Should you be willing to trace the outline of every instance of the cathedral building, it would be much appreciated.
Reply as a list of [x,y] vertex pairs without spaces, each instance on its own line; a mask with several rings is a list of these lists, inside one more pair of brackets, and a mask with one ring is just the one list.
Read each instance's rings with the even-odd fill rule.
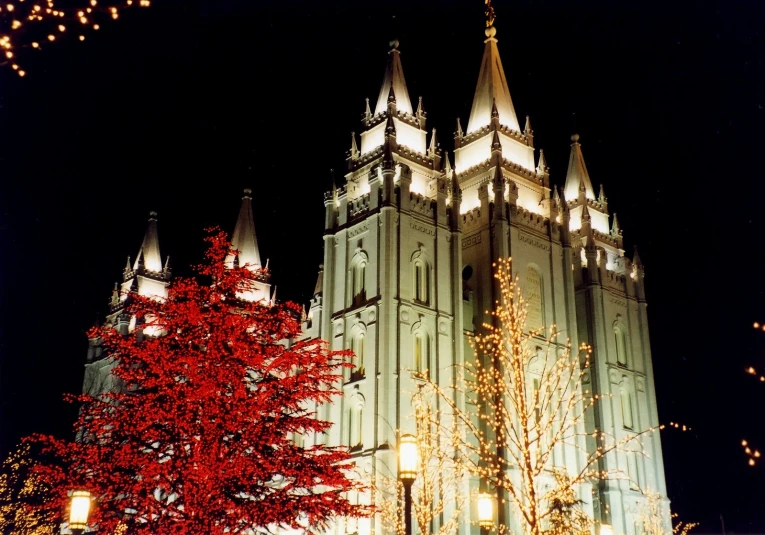
[[[326,339],[332,349],[352,349],[357,356],[355,370],[345,372],[342,399],[319,409],[321,417],[334,423],[328,436],[307,438],[349,448],[362,475],[395,477],[398,433],[415,433],[411,397],[418,385],[412,371],[428,371],[432,379],[446,388],[460,380],[454,371],[474,358],[467,339],[486,321],[497,297],[491,265],[496,259],[510,257],[528,304],[528,329],[557,327],[575,348],[583,341],[593,345],[592,364],[585,377],[588,387],[601,398],[587,424],[619,439],[659,425],[647,320],[643,267],[635,250],[631,260],[625,254],[622,231],[600,186],[596,192],[586,166],[578,134],[571,137],[569,164],[563,188],[552,187],[543,151],[536,147],[529,117],[520,124],[500,57],[495,26],[488,26],[474,97],[466,130],[457,120],[453,156],[441,150],[434,131],[429,132],[422,99],[412,100],[407,90],[398,42],[392,41],[377,102],[367,104],[358,135],[352,135],[345,184],[324,194],[325,216],[323,230],[316,221],[315,234],[324,233],[324,261],[304,323],[305,337]],[[650,432],[643,441],[644,454],[617,451],[606,456],[600,469],[630,475],[598,482],[580,492],[585,510],[600,524],[610,524],[618,535],[638,535],[645,490],[660,494],[669,520],[660,436]],[[172,271],[160,254],[156,218],[153,214],[137,257],[124,268],[122,285],[115,287],[108,322],[126,333],[133,328],[121,310],[127,292],[164,296]],[[232,239],[242,258],[230,260],[261,266],[252,213],[250,191],[246,190]],[[92,393],[107,387],[109,366],[94,343],[89,350],[84,389]],[[337,522],[336,533],[383,533],[379,518]],[[582,452],[574,447],[554,453],[553,464],[574,472],[583,465]],[[253,298],[271,302],[274,297],[267,277],[255,288]],[[459,527],[462,535],[477,531],[474,504]],[[374,494],[355,498],[373,504]],[[466,482],[466,493],[479,483]]]

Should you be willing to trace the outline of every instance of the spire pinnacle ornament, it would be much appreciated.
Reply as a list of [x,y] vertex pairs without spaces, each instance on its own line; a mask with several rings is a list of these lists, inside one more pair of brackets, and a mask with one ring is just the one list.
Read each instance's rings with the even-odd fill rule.
[[464,134],[459,117],[457,117],[456,122],[456,136],[460,138],[464,136]]
[[371,114],[372,115],[369,102],[370,102],[368,97],[364,100],[366,101],[365,108],[365,118],[367,119],[371,118]]
[[622,232],[620,226],[618,222],[617,215],[615,212],[613,215],[613,223],[610,232],[613,237],[618,237],[622,235]]
[[436,129],[434,128],[433,127],[432,132],[431,139],[427,154],[428,156],[432,157],[436,155],[438,146],[437,142]]
[[359,156],[359,151],[357,145],[355,136],[355,132],[351,132],[351,137],[352,139],[350,153],[351,159],[356,160]]

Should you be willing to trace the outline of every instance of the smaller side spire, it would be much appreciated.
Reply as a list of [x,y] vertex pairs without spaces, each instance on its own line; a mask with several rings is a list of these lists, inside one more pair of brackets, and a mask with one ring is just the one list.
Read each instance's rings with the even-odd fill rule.
[[617,215],[615,212],[613,215],[613,221],[610,233],[613,237],[619,237],[622,235],[622,231],[618,222]]
[[584,160],[578,134],[571,135],[571,149],[565,185],[565,193],[568,198],[576,198],[580,197],[580,192],[584,191],[584,196],[589,199],[595,200],[595,196],[592,184]]
[[395,137],[396,133],[396,129],[394,120],[392,115],[389,115],[386,122],[385,132],[385,136],[386,138],[390,136],[391,136]]
[[638,253],[638,249],[637,245],[635,245],[633,251],[633,257],[632,261],[633,265],[640,269],[640,268],[644,268],[642,262]]
[[583,205],[582,210],[581,219],[583,223],[586,222],[590,223],[591,219],[591,215],[589,213],[588,207],[586,201]]
[[316,297],[322,295],[323,291],[323,281],[324,265],[320,264],[316,283],[313,294],[315,298]]
[[418,106],[415,115],[418,121],[420,127],[423,131],[426,125],[426,119],[427,115],[423,107],[423,98],[421,95],[418,99]]
[[437,129],[433,128],[429,147],[427,153],[428,156],[432,157],[437,154],[438,146],[437,141],[436,130]]
[[[548,168],[545,157],[543,149],[540,149],[540,154],[538,164],[536,169],[537,175],[543,176],[548,172]],[[557,185],[556,190],[557,192]]]
[[493,135],[492,144],[492,152],[497,152],[501,153],[502,149],[502,147],[500,139],[498,133],[499,132],[495,130]]
[[456,133],[455,135],[460,138],[464,136],[464,132],[461,125],[460,119],[461,118],[457,117],[456,124]]
[[360,154],[357,144],[355,136],[355,132],[351,132],[351,136],[352,140],[351,143],[350,156],[352,160],[354,160],[358,158]]
[[602,183],[600,184],[598,201],[602,206],[603,210],[607,213],[607,197],[605,196],[603,184]]
[[444,158],[443,167],[443,171],[447,179],[451,179],[452,172],[452,168],[448,151],[444,151],[443,158]]
[[141,267],[151,272],[160,273],[162,270],[162,264],[159,246],[157,227],[157,213],[154,211],[150,211],[147,229],[140,249],[133,266],[133,271]]
[[365,119],[369,120],[370,119],[372,115],[370,107],[370,101],[368,97],[364,100],[366,101],[365,114]]
[[496,98],[493,98],[492,101],[491,114],[492,124],[497,123],[498,125],[499,117],[499,112],[497,107]]
[[393,86],[391,85],[388,95],[387,100],[387,109],[389,114],[394,114],[396,110],[396,98]]
[[523,133],[527,137],[528,146],[534,148],[534,135],[530,120],[530,116],[526,114],[526,120]]
[[237,261],[239,266],[243,267],[246,265],[251,269],[260,269],[262,265],[255,230],[254,219],[252,205],[252,189],[244,189],[240,211],[234,230],[232,234],[231,243],[232,248],[239,251],[237,258],[230,258],[229,262]]
[[553,202],[556,207],[561,207],[561,199],[558,188],[557,184],[556,184],[553,189],[553,193],[552,198]]

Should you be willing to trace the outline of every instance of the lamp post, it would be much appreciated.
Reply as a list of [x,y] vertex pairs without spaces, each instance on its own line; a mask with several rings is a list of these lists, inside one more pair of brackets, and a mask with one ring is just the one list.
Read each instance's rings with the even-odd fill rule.
[[411,489],[416,476],[418,465],[418,454],[416,437],[408,434],[400,436],[399,445],[399,466],[398,475],[404,486],[404,511],[405,535],[412,535],[412,521],[411,517],[412,501],[412,496]]
[[72,492],[70,508],[69,523],[69,527],[74,535],[82,535],[87,526],[88,518],[91,502],[91,496],[89,492],[85,490],[76,490]]
[[481,531],[481,535],[487,535],[493,525],[494,521],[493,503],[494,501],[492,496],[487,493],[480,493],[477,500],[478,514],[478,522]]
[[609,524],[601,524],[599,532],[599,535],[614,535],[613,527]]

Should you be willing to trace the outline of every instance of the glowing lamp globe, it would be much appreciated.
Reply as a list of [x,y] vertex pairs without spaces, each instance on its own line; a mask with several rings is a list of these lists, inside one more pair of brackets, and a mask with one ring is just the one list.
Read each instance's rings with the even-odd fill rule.
[[400,479],[404,481],[413,481],[416,477],[419,462],[416,438],[412,435],[401,435],[399,442],[399,470],[398,474]]
[[490,494],[484,493],[480,493],[477,500],[478,512],[478,522],[480,527],[484,528],[488,528],[492,527],[494,519],[493,504],[493,498]]
[[614,532],[612,526],[608,524],[601,524],[599,535],[614,535]]
[[70,509],[69,524],[70,529],[82,531],[87,527],[88,518],[91,502],[91,497],[89,491],[79,490],[75,490],[72,494]]

